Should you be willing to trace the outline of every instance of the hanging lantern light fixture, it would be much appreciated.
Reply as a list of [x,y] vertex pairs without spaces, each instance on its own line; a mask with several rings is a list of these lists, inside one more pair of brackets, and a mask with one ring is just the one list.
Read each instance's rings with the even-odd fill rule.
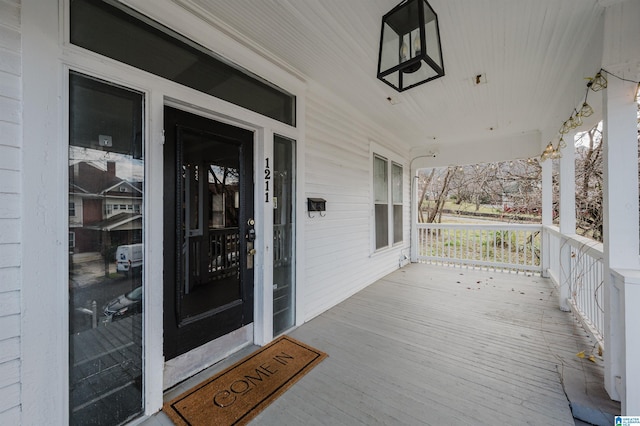
[[440,77],[444,76],[444,71],[437,15],[426,0],[405,0],[382,17],[382,25],[377,78],[384,82],[400,92]]
[[601,72],[598,72],[590,81],[587,86],[590,87],[592,91],[596,92],[604,89],[607,88],[607,79],[603,76]]
[[565,121],[561,127],[560,132],[562,134],[567,134],[571,130],[571,126],[568,119],[567,121]]
[[549,142],[542,154],[540,158],[541,161],[544,161],[548,159],[553,159],[555,150],[552,143],[553,142]]
[[574,109],[573,120],[573,124],[574,128],[577,128],[583,125],[583,121],[582,117],[579,112]]
[[579,112],[579,114],[581,117],[585,117],[585,118],[590,116],[593,115],[594,111],[593,109],[585,100]]

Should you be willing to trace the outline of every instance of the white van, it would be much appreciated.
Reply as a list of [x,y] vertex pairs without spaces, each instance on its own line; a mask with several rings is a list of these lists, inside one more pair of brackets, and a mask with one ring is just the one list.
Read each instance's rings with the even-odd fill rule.
[[143,258],[143,246],[142,242],[137,244],[123,245],[117,247],[115,258],[117,266],[117,272],[121,272],[128,276],[130,272],[138,274],[142,272]]

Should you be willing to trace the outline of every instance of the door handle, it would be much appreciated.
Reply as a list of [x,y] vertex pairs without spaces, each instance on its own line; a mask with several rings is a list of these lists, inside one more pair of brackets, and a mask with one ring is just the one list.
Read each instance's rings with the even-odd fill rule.
[[256,253],[256,249],[252,248],[248,250],[247,253],[250,256],[254,256]]
[[253,218],[250,218],[247,222],[248,228],[247,232],[245,236],[245,237],[248,242],[252,242],[255,241],[256,237],[256,233],[254,228],[255,222]]

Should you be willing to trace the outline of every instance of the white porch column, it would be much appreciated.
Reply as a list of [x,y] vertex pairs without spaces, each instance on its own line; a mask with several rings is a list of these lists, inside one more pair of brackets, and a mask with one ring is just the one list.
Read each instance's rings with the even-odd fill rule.
[[[605,287],[604,297],[605,313],[604,335],[605,365],[605,387],[612,399],[622,399],[622,414],[640,415],[640,345],[640,294],[638,280],[615,280],[612,271],[636,271],[640,268],[639,255],[638,172],[637,120],[637,107],[634,100],[635,84],[630,84],[612,76],[608,76],[608,86],[604,94],[604,157],[604,190],[603,194]],[[621,381],[621,388],[616,388],[616,380]]]
[[419,200],[417,199],[418,193],[418,179],[417,170],[415,170],[410,167],[410,237],[410,261],[413,263],[417,263],[418,247],[418,232],[417,228],[418,218],[418,204]]
[[[574,132],[565,135],[566,147],[561,149],[561,154],[559,171],[560,195],[560,208],[559,227],[562,235],[574,235],[576,231],[575,188],[575,155]],[[568,244],[561,244],[560,253],[559,296],[559,303],[561,311],[570,311],[570,306],[568,301],[571,295],[571,246]]]
[[[543,227],[552,225],[553,221],[553,187],[552,176],[553,162],[548,160],[541,163],[542,175],[542,223]],[[543,228],[542,237],[541,259],[542,265],[542,277],[548,277],[549,275],[548,270],[550,266],[550,257],[551,251],[549,234]]]

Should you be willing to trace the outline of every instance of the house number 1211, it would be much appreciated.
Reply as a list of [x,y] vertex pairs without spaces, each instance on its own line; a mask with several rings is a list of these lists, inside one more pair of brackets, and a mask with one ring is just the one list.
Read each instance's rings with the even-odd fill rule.
[[269,203],[270,186],[269,186],[271,178],[271,171],[269,165],[269,158],[266,158],[265,171],[264,169],[265,178],[265,203]]

